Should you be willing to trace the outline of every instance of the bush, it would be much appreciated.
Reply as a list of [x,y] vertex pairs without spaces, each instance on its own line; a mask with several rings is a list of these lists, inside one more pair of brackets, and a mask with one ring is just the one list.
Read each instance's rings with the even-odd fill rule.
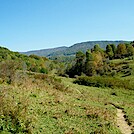
[[101,87],[105,88],[103,87],[116,88],[123,88],[127,89],[134,90],[134,84],[133,84],[128,80],[122,80],[117,78],[109,77],[103,77],[97,76],[91,77],[85,76],[81,76],[79,77],[73,82],[81,85],[83,85],[97,87]]
[[40,70],[40,73],[48,74],[48,70],[42,67]]
[[64,86],[61,82],[61,79],[59,78],[54,77],[56,76],[49,76],[46,74],[35,74],[34,77],[36,79],[38,79],[46,81],[48,84],[53,86],[53,88],[61,91],[64,91],[65,87]]
[[10,61],[6,60],[8,61],[4,61],[0,63],[0,78],[4,80],[5,81],[10,84],[14,82],[15,78],[15,74],[17,69],[19,65],[15,62],[11,60]]
[[11,95],[12,93],[12,92],[16,92],[16,89],[9,89],[3,89],[2,91],[1,89],[0,103],[0,133],[6,134],[10,133],[17,134],[23,134],[21,133],[25,134],[27,133],[31,134],[32,128],[31,128],[33,117],[34,116],[29,115],[28,111],[29,103],[28,105],[29,101],[26,97],[25,99],[22,95],[19,99],[19,101],[16,100],[15,96]]

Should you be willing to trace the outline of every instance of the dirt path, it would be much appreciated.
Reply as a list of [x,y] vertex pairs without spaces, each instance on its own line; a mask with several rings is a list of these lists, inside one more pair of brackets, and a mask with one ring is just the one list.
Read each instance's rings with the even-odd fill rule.
[[122,110],[117,108],[117,124],[122,133],[123,134],[132,134],[131,128],[127,123],[125,120],[123,111]]

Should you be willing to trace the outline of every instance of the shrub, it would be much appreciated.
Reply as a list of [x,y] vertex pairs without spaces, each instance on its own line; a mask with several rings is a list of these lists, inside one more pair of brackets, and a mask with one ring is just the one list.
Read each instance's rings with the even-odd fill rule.
[[128,80],[122,80],[117,78],[109,77],[103,77],[97,76],[91,77],[85,76],[81,76],[77,78],[74,82],[75,83],[79,83],[77,84],[83,85],[97,87],[102,87],[117,88],[123,88],[127,89],[134,90],[134,84],[133,84]]
[[40,70],[40,73],[48,74],[48,70],[42,67]]
[[4,61],[0,63],[0,75],[1,79],[2,79],[8,83],[10,84],[14,82],[15,74],[17,69],[19,65],[15,62],[11,60],[10,61],[6,60],[8,61]]
[[28,114],[29,101],[28,99],[23,97],[23,96],[19,98],[19,101],[17,101],[15,96],[11,95],[12,93],[17,91],[14,89],[10,90],[9,88],[8,90],[4,89],[5,90],[1,90],[0,102],[0,133],[6,134],[11,133],[15,134],[20,133],[20,134],[22,133],[26,134],[27,133],[31,134],[32,129],[31,128],[31,123],[33,119],[33,117]]
[[35,74],[34,77],[36,79],[44,80],[45,81],[50,85],[50,84],[53,85],[54,89],[61,90],[62,92],[65,88],[63,84],[61,83],[61,79],[59,78],[54,77],[56,76],[50,76],[46,74]]

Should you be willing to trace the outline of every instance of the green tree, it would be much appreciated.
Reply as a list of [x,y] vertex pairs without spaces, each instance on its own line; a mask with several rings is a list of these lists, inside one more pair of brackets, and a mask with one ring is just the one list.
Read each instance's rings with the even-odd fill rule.
[[130,43],[127,47],[127,56],[133,56],[134,54],[134,48]]
[[113,49],[112,49],[111,45],[107,45],[106,48],[106,52],[110,60],[111,59],[112,59],[114,55]]
[[116,49],[117,49],[115,45],[116,44],[110,44],[111,48],[112,46],[112,50],[115,56],[116,53]]
[[101,49],[99,44],[96,44],[94,47],[94,51],[97,52],[98,51],[102,51],[102,49]]
[[134,41],[133,41],[131,42],[130,43],[134,48]]
[[85,60],[85,54],[82,52],[80,51],[76,53],[76,63],[75,67],[76,73],[77,75],[81,75],[83,71],[83,68]]
[[92,54],[90,50],[87,50],[86,53],[86,57],[85,68],[84,73],[89,76],[93,76],[95,73],[95,68],[94,59]]
[[99,44],[96,44],[93,49],[92,52],[100,52],[102,57],[104,58],[105,56],[104,50],[101,48]]
[[67,68],[66,70],[66,74],[67,74],[71,77],[75,77],[73,76],[78,75],[80,76],[83,72],[84,70],[85,58],[85,54],[82,52],[80,51],[76,53],[75,61],[73,62],[72,63],[72,67]]
[[119,44],[117,47],[117,56],[121,58],[124,58],[126,56],[127,52],[126,45],[124,44]]
[[93,61],[93,56],[90,50],[87,50],[86,53],[86,62],[91,61]]

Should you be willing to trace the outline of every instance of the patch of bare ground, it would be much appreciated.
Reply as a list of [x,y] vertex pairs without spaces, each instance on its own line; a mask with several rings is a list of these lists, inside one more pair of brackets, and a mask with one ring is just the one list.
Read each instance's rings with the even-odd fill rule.
[[129,126],[127,122],[125,120],[124,115],[125,115],[122,110],[122,109],[117,108],[117,124],[119,128],[122,133],[123,134],[132,134],[131,127],[132,126]]

